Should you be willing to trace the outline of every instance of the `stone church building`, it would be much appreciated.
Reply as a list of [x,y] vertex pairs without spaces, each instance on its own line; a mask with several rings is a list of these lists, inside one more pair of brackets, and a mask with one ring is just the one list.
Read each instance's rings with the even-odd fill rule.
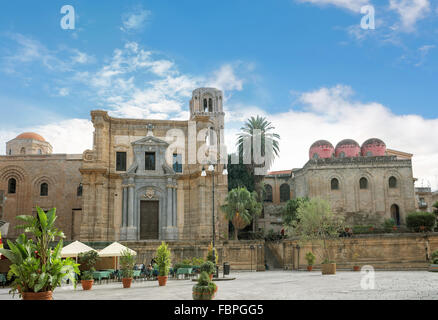
[[279,212],[287,200],[300,197],[321,198],[329,201],[334,212],[344,215],[346,222],[355,225],[371,224],[380,225],[385,219],[393,218],[398,225],[404,224],[406,215],[416,210],[414,180],[412,168],[412,154],[405,153],[387,148],[385,143],[379,139],[369,139],[360,146],[356,141],[349,139],[340,141],[335,148],[330,142],[323,140],[315,142],[310,148],[308,161],[303,168],[274,172],[267,175],[265,179],[265,186],[267,193],[265,201],[265,217],[263,222],[266,228],[281,229],[281,222],[278,218]]

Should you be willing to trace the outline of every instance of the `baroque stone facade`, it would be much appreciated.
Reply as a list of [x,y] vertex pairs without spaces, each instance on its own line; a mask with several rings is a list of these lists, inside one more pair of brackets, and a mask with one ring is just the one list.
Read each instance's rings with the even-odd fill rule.
[[[386,149],[386,145],[380,139],[369,139],[360,147],[353,139],[342,140],[335,149],[330,142],[323,140],[315,142],[311,147],[309,153],[309,160],[303,168],[269,174],[265,179],[265,185],[272,190],[273,197],[265,201],[265,211],[272,211],[272,207],[288,200],[287,196],[289,188],[293,198],[304,197],[325,199],[329,201],[333,211],[344,216],[348,224],[381,224],[385,219],[392,218],[400,225],[404,224],[406,215],[416,210],[413,172],[412,169],[411,154]],[[276,220],[283,205],[270,216],[265,214],[265,220]],[[270,228],[276,225],[271,223]]]

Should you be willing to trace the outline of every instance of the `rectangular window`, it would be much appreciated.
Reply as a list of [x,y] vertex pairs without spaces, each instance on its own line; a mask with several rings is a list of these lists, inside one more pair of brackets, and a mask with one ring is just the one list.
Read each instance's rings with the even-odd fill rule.
[[145,155],[145,170],[155,170],[155,153],[153,152],[146,152]]
[[116,171],[126,171],[126,152],[117,152],[116,155]]
[[180,154],[173,154],[173,170],[177,173],[182,173],[182,155]]

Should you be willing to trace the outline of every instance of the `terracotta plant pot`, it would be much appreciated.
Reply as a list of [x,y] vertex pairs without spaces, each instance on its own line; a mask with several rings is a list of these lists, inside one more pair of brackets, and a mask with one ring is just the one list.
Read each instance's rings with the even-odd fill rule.
[[123,288],[130,288],[131,286],[131,285],[133,278],[122,278]]
[[81,283],[83,290],[91,290],[92,288],[92,286],[94,282],[94,280],[81,280]]
[[211,293],[202,293],[193,291],[192,294],[193,300],[213,300],[217,291],[216,289],[216,291],[210,294]]
[[157,276],[158,280],[159,286],[165,286],[167,282],[168,276]]
[[360,271],[360,266],[355,265],[354,267],[353,265],[353,271]]
[[312,265],[308,265],[307,268],[308,271],[312,271],[313,267]]
[[213,278],[213,274],[209,274],[210,280],[214,279]]
[[23,292],[22,295],[22,299],[25,300],[52,300],[52,291],[48,291],[44,292],[36,292],[38,293],[32,292]]
[[325,275],[332,275],[336,274],[336,263],[328,263],[326,264],[322,264],[322,274]]

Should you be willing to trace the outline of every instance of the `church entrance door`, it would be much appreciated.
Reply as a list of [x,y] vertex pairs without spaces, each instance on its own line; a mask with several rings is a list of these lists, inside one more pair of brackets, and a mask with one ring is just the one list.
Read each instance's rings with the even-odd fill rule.
[[400,217],[400,210],[398,205],[394,204],[391,208],[391,215],[392,217],[395,221],[398,226],[401,224]]
[[158,221],[159,213],[159,201],[140,201],[140,240],[147,240],[151,239],[155,240],[159,238],[159,225]]

